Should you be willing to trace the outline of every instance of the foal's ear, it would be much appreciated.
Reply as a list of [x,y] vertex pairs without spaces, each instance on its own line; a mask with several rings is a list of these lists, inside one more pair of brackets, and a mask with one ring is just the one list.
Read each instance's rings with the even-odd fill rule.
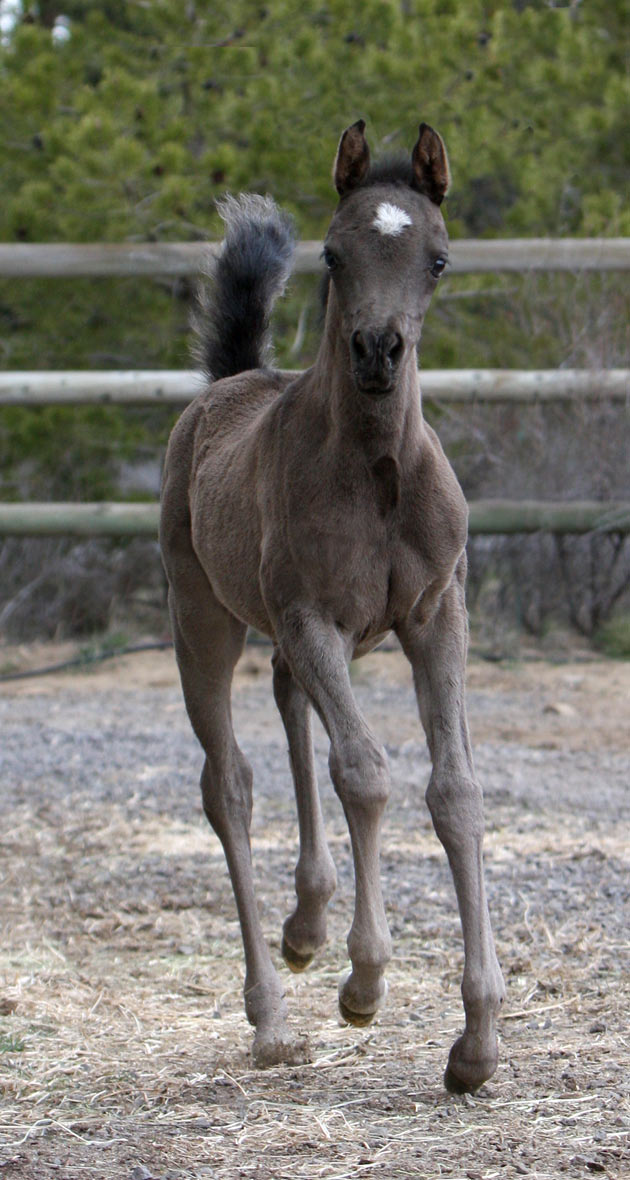
[[440,205],[448,189],[450,181],[450,171],[445,146],[441,136],[426,123],[420,123],[419,137],[412,153],[413,187],[430,198],[433,203]]
[[364,135],[365,121],[360,119],[344,131],[340,140],[333,169],[333,180],[338,193],[341,197],[358,186],[364,180],[369,168],[370,154],[367,142]]

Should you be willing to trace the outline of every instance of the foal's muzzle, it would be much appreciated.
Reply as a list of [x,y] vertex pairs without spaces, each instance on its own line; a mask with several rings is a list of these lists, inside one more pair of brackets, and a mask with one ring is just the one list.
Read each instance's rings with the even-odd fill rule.
[[381,332],[359,329],[354,331],[350,339],[350,350],[353,374],[357,386],[360,392],[374,396],[383,396],[391,392],[394,386],[397,372],[404,350],[403,340],[399,333],[389,329]]

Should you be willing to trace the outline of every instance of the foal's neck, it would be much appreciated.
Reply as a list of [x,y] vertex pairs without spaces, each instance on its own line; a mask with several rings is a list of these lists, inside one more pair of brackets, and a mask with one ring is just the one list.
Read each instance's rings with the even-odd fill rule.
[[320,349],[313,371],[314,385],[318,396],[325,404],[329,425],[330,438],[344,450],[353,445],[361,449],[370,462],[389,454],[400,462],[406,454],[417,452],[421,443],[423,424],[418,368],[414,352],[401,367],[396,387],[391,393],[381,397],[372,397],[358,392],[352,377],[348,346],[335,324],[327,322]]

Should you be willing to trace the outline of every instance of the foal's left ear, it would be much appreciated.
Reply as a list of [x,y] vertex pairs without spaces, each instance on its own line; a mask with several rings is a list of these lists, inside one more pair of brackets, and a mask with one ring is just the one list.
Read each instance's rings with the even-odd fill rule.
[[343,196],[361,184],[368,172],[370,161],[370,151],[364,134],[365,126],[365,121],[361,119],[345,130],[341,137],[338,148],[333,169],[333,180],[338,193]]
[[441,136],[426,123],[420,123],[419,137],[412,153],[413,187],[428,197],[437,205],[441,204],[448,189],[450,181],[450,171],[445,146]]

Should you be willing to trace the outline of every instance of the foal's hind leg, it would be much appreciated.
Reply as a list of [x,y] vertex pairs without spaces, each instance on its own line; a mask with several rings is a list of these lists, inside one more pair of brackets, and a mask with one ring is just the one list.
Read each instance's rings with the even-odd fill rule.
[[464,595],[465,563],[463,559],[452,583],[443,596],[435,616],[427,622],[411,616],[397,632],[412,666],[421,716],[434,766],[426,796],[436,832],[446,851],[455,884],[464,941],[465,961],[462,989],[466,1020],[465,1032],[452,1046],[444,1080],[449,1091],[474,1091],[495,1072],[498,1058],[496,1019],[506,992],[496,956],[485,891],[482,850],[484,824],[482,792],[475,775],[466,719],[464,678],[467,640],[467,622]]
[[326,907],[336,887],[336,872],[326,841],[315,770],[311,729],[310,702],[294,678],[282,653],[276,648],[273,659],[273,678],[274,694],[286,731],[296,796],[300,837],[300,852],[295,874],[297,907],[284,924],[282,950],[286,963],[295,972],[305,970],[317,949],[326,941]]
[[355,906],[353,922],[346,942],[353,969],[339,988],[339,1004],[343,1018],[357,1025],[364,1025],[370,1022],[385,996],[384,968],[391,955],[391,942],[384,909],[379,872],[380,836],[382,817],[389,791],[389,775],[385,753],[372,734],[358,710],[352,691],[348,670],[349,645],[335,626],[328,620],[320,617],[312,607],[293,603],[277,615],[276,628],[279,642],[294,674],[318,711],[330,739],[329,767],[334,786],[344,808],[351,839],[355,872]]
[[300,1063],[306,1059],[306,1041],[288,1031],[283,987],[272,963],[260,923],[254,891],[249,833],[252,804],[252,771],[235,740],[231,722],[230,691],[233,669],[243,649],[246,628],[218,603],[192,551],[187,557],[179,556],[174,576],[185,585],[185,595],[179,600],[175,586],[171,583],[170,600],[175,644],[187,709],[194,729],[206,755],[201,781],[204,810],[223,846],[237,904],[246,960],[245,1006],[248,1019],[256,1028],[253,1053],[255,1064],[265,1067],[279,1062]]

